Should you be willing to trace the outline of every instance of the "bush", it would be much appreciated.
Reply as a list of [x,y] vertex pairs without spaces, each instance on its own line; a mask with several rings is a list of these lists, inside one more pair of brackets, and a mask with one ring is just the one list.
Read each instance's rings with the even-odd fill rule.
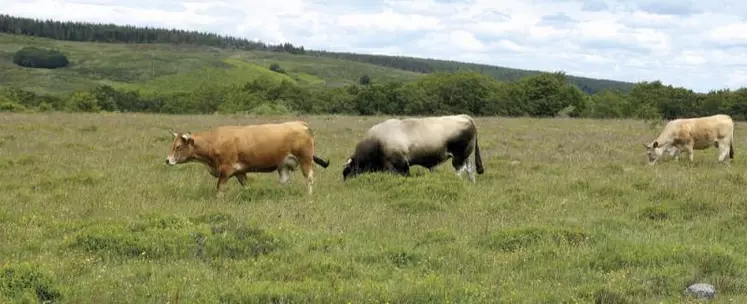
[[28,109],[22,105],[12,102],[2,102],[4,103],[0,103],[0,112],[24,112]]
[[259,115],[285,115],[291,113],[291,112],[288,108],[281,104],[273,103],[269,103],[265,102],[267,103],[263,103],[249,111],[250,114]]
[[26,47],[16,52],[13,61],[15,65],[32,68],[38,68],[53,69],[69,66],[69,60],[61,52],[54,50],[50,50],[33,47]]
[[0,112],[23,112],[27,110],[28,109],[24,106],[16,102],[11,99],[4,96],[0,95]]
[[283,74],[286,72],[276,63],[272,63],[269,67],[270,70],[279,73]]
[[84,91],[77,91],[72,93],[68,100],[68,110],[76,112],[99,112],[101,109],[95,97],[90,92]]
[[371,80],[369,76],[370,75],[365,74],[359,78],[359,84],[362,85],[367,85],[371,84]]

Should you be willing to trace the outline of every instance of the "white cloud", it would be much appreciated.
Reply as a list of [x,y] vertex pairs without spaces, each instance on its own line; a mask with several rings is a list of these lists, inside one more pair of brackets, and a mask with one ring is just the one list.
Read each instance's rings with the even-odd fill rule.
[[39,18],[157,26],[216,32],[276,43],[287,41],[313,49],[413,56],[477,62],[516,68],[551,71],[563,70],[572,75],[629,81],[658,80],[678,86],[686,86],[699,91],[747,86],[747,23],[743,18],[747,13],[747,1],[725,0],[693,2],[669,0],[546,0],[531,1],[509,0],[387,0],[375,1],[353,0],[224,0],[218,1],[196,0],[11,0],[0,0],[0,13]]
[[415,14],[401,14],[389,10],[379,13],[350,13],[339,16],[337,25],[341,27],[353,29],[382,29],[390,32],[395,31],[433,30],[441,28],[439,24],[439,19],[434,17]]
[[713,28],[710,32],[710,36],[713,40],[723,42],[731,42],[736,40],[743,42],[747,42],[747,22],[737,22],[726,25],[720,26]]
[[479,40],[471,33],[463,30],[458,30],[450,32],[450,42],[454,45],[468,51],[478,52],[485,49],[485,45]]
[[708,61],[704,55],[702,55],[695,51],[687,51],[683,51],[679,56],[675,58],[675,63],[693,66],[697,66],[705,64]]
[[728,87],[739,86],[744,86],[747,81],[747,71],[743,71],[739,70],[741,71],[735,71],[730,74],[726,82],[726,86]]
[[593,20],[582,22],[577,26],[577,30],[578,30],[581,37],[587,39],[603,39],[601,40],[613,39],[620,34],[624,26],[620,24],[613,20],[601,19],[599,20]]
[[493,46],[498,48],[499,49],[503,49],[515,52],[527,52],[532,51],[532,49],[528,47],[522,46],[510,40],[505,39],[501,39],[496,43],[492,44]]

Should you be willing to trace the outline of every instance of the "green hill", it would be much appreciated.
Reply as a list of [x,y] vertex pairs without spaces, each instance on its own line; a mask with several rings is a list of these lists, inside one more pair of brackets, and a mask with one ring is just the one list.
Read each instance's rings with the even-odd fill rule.
[[[319,85],[336,86],[357,82],[362,75],[368,74],[374,82],[414,80],[425,73],[440,72],[477,71],[491,76],[500,81],[512,81],[542,72],[452,61],[405,57],[346,53],[309,50],[287,43],[275,45],[201,32],[108,24],[51,21],[0,15],[0,33],[19,34],[24,36],[0,35],[0,55],[4,59],[0,67],[11,71],[0,77],[0,85],[14,85],[39,91],[58,92],[104,83],[114,86],[141,87],[148,90],[179,90],[192,87],[197,83],[239,83],[269,75],[273,78],[282,77],[267,70],[270,64],[277,62],[291,80],[303,85]],[[63,71],[27,71],[12,64],[12,53],[25,46],[41,46],[56,48],[72,57],[71,66]],[[586,93],[594,93],[606,89],[630,90],[634,83],[588,78],[568,75],[567,79]],[[179,80],[181,85],[171,86],[171,80]],[[164,77],[168,78],[169,86],[163,87]],[[37,36],[56,40],[25,37]]]
[[[241,84],[258,78],[283,79],[307,86],[340,86],[351,83],[357,83],[361,76],[367,74],[373,82],[402,81],[414,80],[424,74],[364,63],[338,59],[275,52],[230,50],[207,46],[159,44],[124,44],[65,41],[21,35],[0,34],[0,82],[0,87],[14,87],[41,93],[60,93],[89,88],[104,84],[117,88],[140,89],[145,91],[174,92],[186,92],[201,84]],[[33,46],[59,50],[68,57],[71,63],[69,67],[60,69],[35,69],[20,67],[13,63],[13,54],[25,46]],[[276,62],[285,73],[270,71],[269,66]]]

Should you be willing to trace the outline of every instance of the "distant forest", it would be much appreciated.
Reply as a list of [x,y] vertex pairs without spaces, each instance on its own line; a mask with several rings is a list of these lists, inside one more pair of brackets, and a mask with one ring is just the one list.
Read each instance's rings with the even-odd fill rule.
[[[325,51],[321,50],[308,50],[290,43],[285,43],[274,45],[257,41],[205,32],[122,25],[79,22],[66,22],[16,17],[0,13],[0,32],[71,41],[115,43],[147,43],[190,44],[232,49],[265,51],[335,58],[368,63],[392,68],[423,73],[469,71],[473,71],[488,75],[500,81],[515,81],[527,76],[534,75],[542,72],[508,68],[481,64],[476,64],[442,60],[396,56],[374,55]],[[606,89],[610,89],[628,92],[633,88],[633,83],[573,76],[567,75],[566,80],[588,94],[593,94]]]

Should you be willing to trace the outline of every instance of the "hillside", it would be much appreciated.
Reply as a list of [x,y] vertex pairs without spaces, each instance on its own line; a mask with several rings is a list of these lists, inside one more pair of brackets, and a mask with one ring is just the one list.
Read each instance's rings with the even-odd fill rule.
[[[373,82],[408,81],[417,79],[424,74],[353,61],[277,52],[232,50],[209,46],[158,44],[124,44],[66,41],[20,35],[0,34],[0,69],[4,70],[0,75],[0,87],[15,87],[39,93],[65,93],[104,84],[117,88],[140,89],[145,91],[174,92],[187,92],[202,84],[242,84],[259,78],[280,80],[284,79],[305,86],[322,86],[335,87],[358,82],[361,76],[367,74]],[[13,64],[13,53],[26,46],[33,46],[60,50],[72,62],[68,68],[51,70],[22,68]],[[275,62],[284,70],[285,74],[273,72],[268,67]]]
[[[302,82],[323,83],[309,75],[325,80],[327,84],[335,85],[357,81],[363,73],[382,75],[378,77],[371,75],[373,80],[380,79],[404,80],[411,79],[421,73],[467,71],[476,71],[487,74],[500,81],[512,81],[541,72],[478,64],[419,58],[332,52],[317,50],[309,50],[287,43],[279,45],[270,45],[241,38],[220,36],[215,34],[171,29],[148,28],[108,24],[96,24],[80,22],[61,22],[0,15],[0,32],[43,37],[67,41],[120,43],[137,44],[159,44],[179,45],[178,48],[162,47],[155,47],[163,51],[155,61],[160,61],[164,64],[174,64],[173,59],[169,59],[169,51],[182,56],[186,51],[193,61],[186,64],[188,72],[196,65],[206,65],[212,67],[229,67],[247,70],[252,68],[234,62],[226,63],[223,57],[216,59],[219,54],[234,54],[231,50],[252,51],[251,55],[242,54],[238,57],[253,59],[252,63],[281,60],[270,54],[285,54],[282,59],[297,67],[295,78]],[[567,79],[586,93],[595,93],[606,88],[617,89],[626,92],[632,88],[633,83],[580,77],[569,75]],[[109,70],[104,65],[118,65],[112,69],[120,71],[118,75],[131,78],[138,74],[140,81],[150,71],[150,78],[174,74],[169,68],[157,67],[149,70],[146,62],[139,62],[140,66],[129,67],[138,69],[126,70],[129,66],[106,62],[106,56],[104,62],[96,66],[100,70]],[[133,56],[124,59],[134,60],[146,58],[142,49],[138,48]],[[351,62],[368,63],[372,65],[357,64],[341,71],[330,71],[335,66],[349,66]],[[85,74],[98,80],[119,81],[101,77],[109,74],[100,72],[96,74]],[[101,51],[108,48],[99,44],[93,44],[86,48],[90,51]],[[396,68],[397,72],[380,67]],[[228,76],[233,76],[234,72],[227,72]],[[241,75],[236,81],[244,80]],[[418,74],[400,72],[402,71],[414,72]],[[238,74],[246,75],[245,70]],[[194,47],[197,45],[210,48]],[[194,54],[198,49],[200,54]],[[80,52],[81,56],[87,52]]]
[[[454,61],[420,58],[400,56],[371,55],[365,54],[334,52],[327,52],[307,51],[306,53],[320,54],[322,56],[370,63],[382,66],[391,67],[424,73],[439,72],[475,71],[489,75],[499,81],[516,81],[523,78],[543,73],[549,71],[538,71],[517,69],[490,65],[469,63]],[[627,93],[634,85],[634,83],[610,80],[589,78],[567,75],[567,80],[578,87],[587,94],[592,94],[607,89],[616,89]]]

